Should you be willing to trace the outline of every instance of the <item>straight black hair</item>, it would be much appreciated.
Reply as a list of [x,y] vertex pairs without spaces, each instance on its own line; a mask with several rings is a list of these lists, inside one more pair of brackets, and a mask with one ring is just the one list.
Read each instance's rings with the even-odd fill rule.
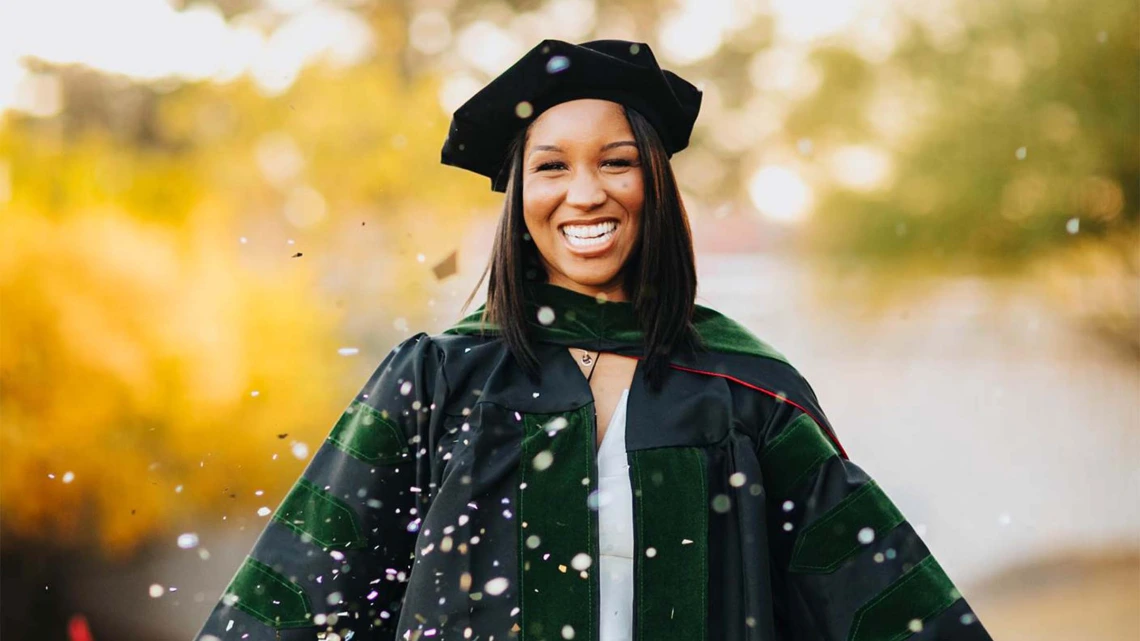
[[[666,151],[655,129],[640,113],[628,107],[623,107],[638,149],[645,191],[638,240],[623,269],[625,290],[632,304],[642,333],[646,364],[643,371],[651,389],[659,391],[667,373],[670,357],[674,354],[699,350],[701,342],[692,324],[697,283],[692,238],[687,216]],[[543,281],[548,277],[525,225],[522,199],[524,154],[529,128],[523,129],[513,140],[509,148],[510,172],[504,203],[488,265],[465,304],[465,310],[485,280],[489,279],[483,322],[499,325],[503,339],[516,360],[532,379],[540,379],[539,364],[532,348],[524,296],[526,282]]]

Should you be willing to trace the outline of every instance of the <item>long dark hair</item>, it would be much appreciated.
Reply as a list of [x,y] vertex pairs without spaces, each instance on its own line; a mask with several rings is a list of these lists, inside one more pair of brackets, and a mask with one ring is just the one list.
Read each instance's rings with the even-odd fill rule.
[[[697,283],[692,238],[687,216],[666,151],[654,127],[637,110],[623,107],[638,148],[645,192],[638,240],[624,267],[624,288],[633,305],[643,337],[646,364],[644,372],[651,389],[659,390],[667,373],[670,356],[679,352],[699,349],[700,341],[692,324]],[[529,126],[516,135],[509,148],[510,172],[502,214],[500,218],[489,263],[463,307],[468,306],[483,283],[489,277],[483,321],[499,325],[503,339],[516,360],[532,378],[540,378],[538,361],[531,346],[524,297],[526,283],[548,278],[535,245],[528,237],[523,214],[523,155],[529,132]]]

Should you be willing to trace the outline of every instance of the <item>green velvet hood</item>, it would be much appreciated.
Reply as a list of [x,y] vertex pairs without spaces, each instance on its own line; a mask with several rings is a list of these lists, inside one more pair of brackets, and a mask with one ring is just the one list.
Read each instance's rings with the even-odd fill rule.
[[[641,348],[644,334],[638,324],[633,303],[609,301],[546,283],[534,283],[526,287],[527,319],[535,340],[569,345],[594,344]],[[707,351],[755,356],[787,362],[785,357],[734,320],[708,307],[696,305],[692,322]],[[457,335],[494,335],[500,331],[497,325],[484,322],[484,304],[443,333]]]

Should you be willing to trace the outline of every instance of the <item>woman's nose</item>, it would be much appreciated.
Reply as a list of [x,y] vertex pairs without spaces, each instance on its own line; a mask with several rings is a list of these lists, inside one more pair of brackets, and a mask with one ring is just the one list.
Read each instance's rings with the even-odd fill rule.
[[567,189],[565,200],[566,204],[585,210],[594,208],[604,203],[608,198],[601,181],[594,171],[583,170],[574,172]]

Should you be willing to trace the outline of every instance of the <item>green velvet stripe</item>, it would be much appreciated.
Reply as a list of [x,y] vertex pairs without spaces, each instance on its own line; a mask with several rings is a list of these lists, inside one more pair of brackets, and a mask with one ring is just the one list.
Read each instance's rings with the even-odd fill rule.
[[235,607],[266,624],[278,628],[311,625],[312,611],[310,602],[302,588],[269,566],[248,556],[227,588],[223,601],[228,603],[233,598]]
[[635,553],[634,564],[635,580],[636,640],[641,641],[657,641],[663,639],[684,639],[688,641],[702,641],[706,638],[707,602],[707,537],[709,502],[704,456],[700,448],[669,447],[630,452],[634,499]]
[[784,499],[801,481],[810,476],[830,457],[837,456],[838,452],[821,427],[808,414],[800,414],[767,446],[760,461],[769,495],[778,500]]
[[523,414],[524,434],[519,471],[518,526],[520,581],[519,596],[521,640],[526,641],[555,641],[571,637],[579,641],[596,641],[596,620],[598,544],[594,534],[597,530],[597,512],[588,505],[592,491],[597,489],[593,421],[593,403],[566,414]]
[[[860,541],[861,536],[866,537],[867,543],[878,539],[903,522],[904,517],[873,479],[865,483],[805,529],[797,537],[789,569],[794,572],[811,573],[828,573],[834,571],[845,561],[857,553],[866,544]],[[873,531],[873,536],[867,536],[866,529]]]
[[327,438],[340,449],[360,460],[370,464],[391,465],[407,460],[409,456],[409,450],[404,437],[399,427],[373,408],[361,402],[355,402],[345,411]]
[[962,597],[932,555],[927,556],[899,579],[859,609],[855,615],[848,641],[900,641],[921,630],[924,622],[942,612]]
[[324,548],[342,548],[364,545],[365,538],[357,521],[356,514],[350,506],[306,479],[300,478],[274,514],[273,519],[279,522],[304,538],[311,537],[311,541]]

